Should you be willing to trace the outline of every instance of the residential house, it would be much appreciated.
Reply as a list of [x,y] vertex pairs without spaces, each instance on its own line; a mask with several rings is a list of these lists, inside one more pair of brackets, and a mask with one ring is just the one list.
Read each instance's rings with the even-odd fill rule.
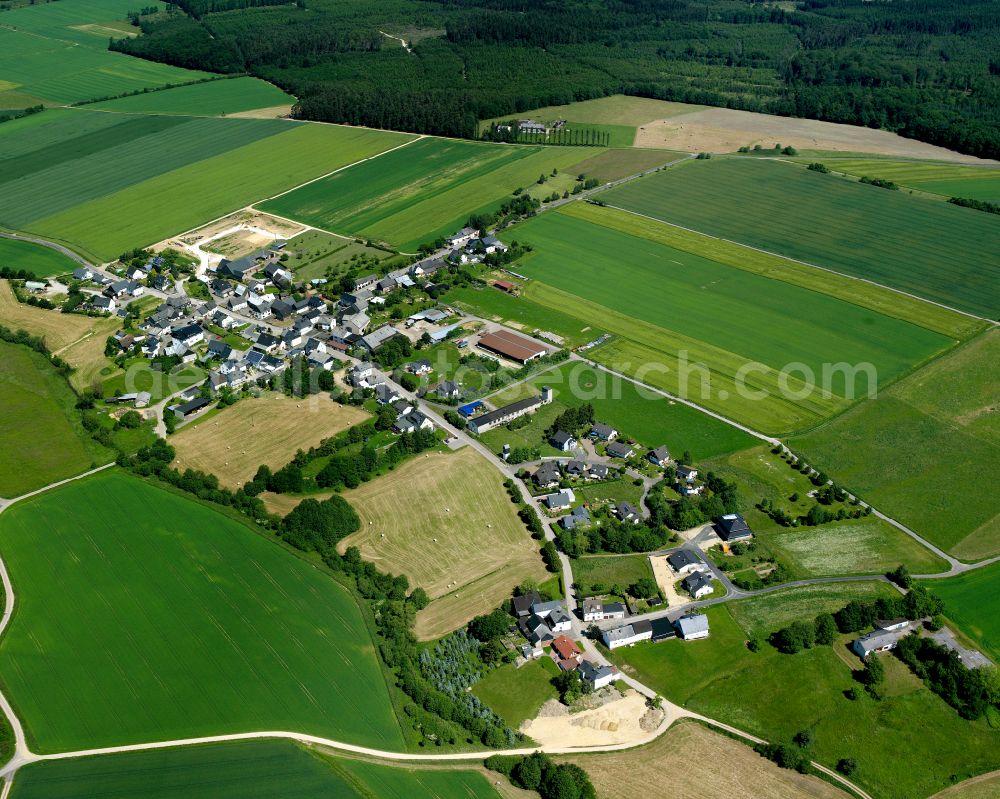
[[360,362],[351,368],[348,374],[348,382],[355,387],[366,388],[372,387],[378,383],[377,374],[374,364],[367,362]]
[[685,640],[692,640],[703,639],[709,637],[709,621],[707,616],[703,614],[684,615],[675,622],[675,627],[679,636]]
[[571,451],[576,447],[577,441],[573,435],[565,431],[559,430],[550,437],[549,442],[553,447],[561,451]]
[[431,373],[433,369],[431,361],[424,359],[413,362],[407,365],[406,370],[415,375],[422,375]]
[[562,466],[563,471],[566,476],[580,478],[585,477],[588,471],[589,467],[586,462],[574,459],[565,462]]
[[635,506],[628,502],[623,501],[617,504],[615,510],[615,514],[618,519],[623,522],[630,522],[637,525],[641,520],[641,513]]
[[470,243],[471,241],[479,236],[479,230],[467,227],[462,229],[447,239],[446,243],[449,248],[464,247]]
[[574,670],[579,666],[583,659],[582,654],[572,639],[565,635],[560,635],[552,641],[551,647],[553,660],[558,664],[561,670],[566,671],[570,671]]
[[684,464],[678,465],[676,470],[678,478],[683,481],[692,482],[696,479],[699,473],[698,469]]
[[281,340],[275,336],[265,332],[261,332],[257,337],[254,343],[254,348],[269,354],[274,352],[281,346]]
[[460,387],[453,381],[449,380],[445,380],[436,385],[433,390],[439,398],[453,400],[458,399],[461,393]]
[[556,493],[546,496],[544,501],[547,508],[551,511],[556,511],[568,508],[575,500],[575,495],[572,489],[565,489]]
[[559,523],[565,530],[570,530],[582,525],[588,525],[592,521],[588,510],[582,505],[572,509],[570,513],[560,518]]
[[432,421],[425,415],[419,411],[414,410],[407,414],[399,417],[393,427],[393,430],[398,433],[412,433],[421,430],[431,430],[434,426]]
[[691,496],[697,496],[703,494],[706,487],[701,484],[696,484],[685,482],[680,482],[677,488],[679,494],[686,497]]
[[532,481],[540,488],[551,488],[557,486],[560,480],[560,472],[557,464],[553,461],[544,461],[535,472],[532,476]]
[[704,571],[707,567],[703,560],[693,553],[685,549],[681,549],[669,554],[666,558],[667,562],[672,570],[678,575],[685,575],[694,571]]
[[188,324],[181,327],[172,329],[171,332],[171,338],[175,341],[181,342],[187,349],[205,340],[204,332],[200,325],[194,324]]
[[587,479],[592,480],[605,480],[609,475],[609,467],[604,464],[591,464],[588,471]]
[[404,415],[408,414],[413,410],[413,406],[411,402],[405,398],[401,398],[391,404],[397,415]]
[[342,316],[340,320],[340,325],[350,332],[361,336],[369,326],[371,321],[367,314],[360,310],[355,313]]
[[80,281],[89,281],[93,278],[95,273],[88,266],[75,269],[72,274],[74,279]]
[[517,617],[521,618],[530,616],[532,606],[541,603],[541,597],[537,591],[531,591],[525,594],[514,596],[512,602],[514,613]]
[[605,603],[601,599],[593,597],[584,598],[583,609],[583,622],[592,622],[627,618],[627,610],[624,604],[616,602],[612,603]]
[[650,451],[646,456],[648,461],[654,465],[660,467],[665,467],[670,464],[671,459],[669,451],[666,446],[661,446]]
[[521,133],[538,135],[539,134],[544,135],[548,132],[544,124],[531,119],[518,120],[518,131]]
[[392,404],[401,398],[400,394],[391,384],[387,383],[381,383],[375,387],[375,397],[378,403],[384,405]]
[[593,425],[590,432],[590,437],[594,440],[608,442],[612,441],[617,438],[619,434],[616,429],[608,425],[598,422]]
[[228,359],[232,352],[232,347],[221,339],[216,338],[208,342],[207,352],[209,356],[222,359]]
[[280,322],[291,317],[295,314],[295,309],[293,305],[284,300],[279,299],[271,303],[271,312]]
[[604,643],[611,650],[625,646],[631,646],[642,641],[650,640],[652,636],[652,627],[649,621],[641,620],[609,630],[602,631],[601,635]]
[[531,642],[537,645],[542,645],[554,640],[555,634],[543,618],[536,615],[532,615],[518,620],[518,626],[522,634]]
[[726,542],[745,540],[751,538],[753,533],[742,516],[738,513],[730,513],[716,519],[714,526],[717,533],[722,540]]
[[117,304],[114,298],[95,295],[89,304],[96,310],[109,313],[113,313],[117,307]]
[[874,653],[889,651],[897,646],[900,636],[898,632],[882,630],[875,630],[856,639],[852,643],[852,648],[860,657],[865,658]]
[[597,690],[613,683],[618,678],[618,671],[616,667],[609,665],[596,665],[587,660],[583,660],[580,664],[578,670],[584,682],[588,683],[593,690]]
[[609,457],[621,459],[628,459],[634,456],[634,450],[630,445],[617,441],[611,441],[606,448],[606,452]]
[[387,276],[376,283],[375,290],[380,293],[387,293],[395,289],[397,285],[396,279],[390,276]]
[[160,351],[161,341],[155,336],[150,335],[146,338],[141,347],[142,354],[147,358],[151,359],[157,357]]
[[714,591],[713,577],[710,573],[696,571],[687,575],[682,581],[682,587],[696,600],[700,599]]
[[355,281],[355,290],[363,290],[371,288],[377,283],[379,279],[377,274],[372,273],[356,278]]

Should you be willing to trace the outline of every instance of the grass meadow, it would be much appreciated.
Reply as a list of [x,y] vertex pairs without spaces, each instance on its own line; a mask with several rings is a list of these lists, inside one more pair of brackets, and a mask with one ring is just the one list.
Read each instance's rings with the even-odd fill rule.
[[1000,223],[990,215],[813,172],[794,165],[750,159],[721,159],[690,163],[602,193],[600,198],[609,204],[883,284],[972,313],[995,319],[1000,312],[1000,264],[994,254],[1000,250]]
[[123,24],[128,12],[137,9],[126,0],[75,0],[70,3],[39,3],[4,12],[4,25],[0,30],[0,73],[3,77],[4,93],[15,93],[37,101],[55,104],[67,104],[173,84],[177,85],[210,76],[205,73],[143,60],[107,50],[109,38],[126,36],[135,29]]
[[527,532],[502,484],[502,475],[470,446],[457,452],[423,454],[382,476],[344,494],[362,519],[362,530],[340,541],[340,550],[357,545],[363,558],[394,574],[406,574],[411,585],[423,587],[433,601],[417,615],[415,632],[420,639],[435,639],[500,605],[523,580],[541,581],[547,576],[536,543]]
[[[843,374],[833,374],[828,396],[817,390],[798,401],[782,395],[780,372],[788,363],[801,363],[819,378],[826,363],[872,363],[880,381],[890,380],[951,345],[952,341],[930,330],[829,296],[733,267],[656,241],[655,234],[615,230],[568,213],[554,212],[533,219],[517,227],[518,238],[531,244],[535,250],[517,264],[517,270],[533,279],[523,290],[528,299],[596,321],[619,338],[592,352],[597,361],[772,433],[805,428],[846,407],[849,396],[868,392],[868,378],[863,374],[856,385],[847,386]],[[749,361],[761,364],[747,375],[747,384],[768,394],[753,401],[737,392],[735,378]],[[694,364],[703,363],[711,374],[711,386],[702,386],[703,369],[696,370],[685,387],[682,353]],[[589,254],[585,260],[578,257],[582,248]],[[797,372],[791,384],[802,385]]]
[[1000,591],[996,590],[1000,582],[1000,565],[990,565],[959,576],[945,579],[928,581],[923,583],[946,602],[946,615],[956,623],[995,662],[1000,662]]
[[609,149],[575,164],[572,170],[577,174],[584,174],[589,177],[598,179],[602,182],[609,182],[665,165],[686,155],[666,150],[640,149]]
[[897,162],[880,160],[838,159],[823,160],[825,164],[833,170],[847,173],[858,177],[867,176],[890,180],[902,186],[948,197],[962,197],[1000,203],[1000,167],[970,166],[913,162]]
[[176,116],[133,116],[79,110],[50,113],[54,130],[34,123],[34,118],[8,123],[0,136],[0,146],[14,145],[0,165],[0,225],[27,230],[64,243],[98,260],[110,260],[128,248],[151,244],[344,165],[373,156],[410,138],[405,134],[276,120],[222,119]]
[[73,271],[78,265],[75,261],[62,253],[44,246],[25,241],[0,238],[0,268],[4,267],[16,270],[26,270],[39,278],[63,274]]
[[1000,409],[996,401],[995,365],[1000,357],[1000,331],[993,330],[969,342],[837,418],[788,442],[791,447],[836,477],[839,482],[960,559],[975,560],[1000,553],[1000,494],[994,489],[1000,480]]
[[296,730],[391,750],[403,743],[383,675],[361,612],[348,592],[324,573],[214,509],[119,472],[106,472],[15,505],[0,517],[0,549],[18,593],[18,612],[0,644],[3,690],[17,710],[34,750],[48,752],[257,730]]
[[307,230],[290,239],[285,252],[289,257],[283,266],[293,271],[300,280],[308,280],[344,274],[349,270],[351,259],[356,256],[366,256],[384,259],[389,255],[385,251],[369,247],[355,240],[332,235],[319,230]]
[[548,175],[553,168],[577,173],[573,165],[600,151],[590,148],[513,146],[426,137],[377,160],[362,163],[259,205],[260,209],[335,232],[386,242],[410,252],[422,244],[459,230],[471,214],[494,209],[517,188],[533,185],[541,173]]
[[558,666],[547,656],[518,667],[507,664],[493,670],[473,686],[472,693],[501,716],[510,728],[517,730],[523,722],[536,716],[540,708],[547,700],[559,697],[551,681],[559,672]]
[[594,593],[586,588],[596,584],[604,585],[606,593],[618,593],[611,590],[612,586],[619,586],[624,590],[642,578],[653,579],[653,573],[648,556],[644,554],[632,554],[628,555],[586,556],[573,560],[573,575],[577,585],[581,586],[585,594]]
[[[643,643],[612,655],[617,664],[674,702],[772,741],[789,742],[798,731],[809,728],[814,734],[813,758],[832,768],[841,757],[856,758],[859,770],[850,779],[874,795],[888,799],[913,799],[930,795],[955,780],[1000,767],[1000,730],[992,729],[985,720],[967,722],[928,689],[891,655],[883,656],[887,674],[885,699],[873,701],[852,677],[862,663],[848,648],[849,638],[841,635],[832,647],[818,647],[793,655],[782,655],[765,642],[756,654],[745,648],[747,632],[733,615],[755,620],[749,628],[769,631],[794,620],[790,609],[799,608],[803,619],[810,619],[821,610],[842,606],[857,594],[854,586],[839,597],[812,595],[801,603],[791,591],[778,599],[764,597],[731,605],[708,608],[711,638],[698,642],[669,641],[659,644]],[[861,696],[852,702],[843,693],[853,687]],[[755,603],[765,603],[763,610],[752,608]]]
[[459,796],[471,799],[495,799],[498,795],[480,771],[458,768],[422,769],[391,766],[373,762],[327,757],[288,741],[247,741],[69,759],[32,764],[19,771],[11,794],[12,799],[88,799],[117,796],[133,799],[241,799],[279,796],[283,799],[314,799],[320,796],[334,796],[340,799],[404,799],[410,796]]
[[0,417],[0,496],[10,498],[86,471],[98,463],[106,463],[113,459],[113,454],[96,443],[83,428],[75,406],[76,398],[64,379],[43,356],[23,346],[0,342],[0,406],[4,409]]
[[89,108],[129,113],[152,114],[175,114],[216,117],[293,104],[295,99],[274,85],[256,78],[239,77],[229,79],[215,80],[135,95],[88,105]]

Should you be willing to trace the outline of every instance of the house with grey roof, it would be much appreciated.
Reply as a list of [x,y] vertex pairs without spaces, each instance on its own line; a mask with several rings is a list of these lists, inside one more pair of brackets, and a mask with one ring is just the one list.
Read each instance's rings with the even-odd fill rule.
[[675,622],[675,627],[679,636],[685,640],[694,640],[707,638],[709,635],[709,621],[707,616],[703,614],[684,615]]
[[630,445],[617,441],[611,441],[606,448],[606,452],[609,457],[623,459],[631,458],[634,454],[634,450]]
[[683,588],[696,600],[714,592],[713,576],[709,573],[698,571],[693,571],[684,578],[681,583]]
[[609,425],[597,422],[591,428],[590,436],[593,440],[609,442],[617,438],[619,434],[617,430]]
[[744,540],[751,538],[753,533],[744,519],[739,513],[730,513],[722,516],[716,519],[714,526],[715,530],[720,538],[726,542],[730,542]]
[[572,509],[570,513],[560,518],[558,522],[564,529],[569,530],[574,529],[579,526],[590,524],[591,518],[588,510],[582,505]]
[[671,459],[669,451],[666,446],[661,446],[650,451],[647,455],[647,460],[654,465],[661,467],[665,467],[670,464]]
[[589,684],[593,690],[597,690],[610,684],[616,680],[618,675],[618,671],[616,667],[609,665],[597,665],[587,660],[583,660],[578,669],[583,681]]
[[640,620],[609,630],[602,631],[601,636],[604,643],[610,650],[626,646],[632,646],[639,642],[651,640],[652,636],[652,627],[650,621]]
[[666,559],[669,565],[674,572],[679,575],[684,575],[694,571],[703,570],[707,568],[704,562],[696,555],[689,551],[684,549],[680,549],[668,555]]

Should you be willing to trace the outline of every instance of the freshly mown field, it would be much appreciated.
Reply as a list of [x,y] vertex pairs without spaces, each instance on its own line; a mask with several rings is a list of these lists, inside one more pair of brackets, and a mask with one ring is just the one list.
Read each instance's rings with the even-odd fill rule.
[[67,314],[41,309],[18,302],[10,288],[8,281],[0,280],[0,324],[15,330],[24,329],[30,333],[44,338],[48,348],[72,366],[75,370],[69,379],[71,384],[77,391],[92,387],[93,382],[99,383],[114,371],[115,367],[104,354],[106,339],[122,325],[118,317],[95,318],[74,314]]
[[[554,212],[518,225],[516,237],[533,245],[534,251],[517,263],[517,270],[533,279],[524,290],[529,299],[595,320],[621,337],[592,353],[595,360],[756,426],[768,433],[803,428],[846,406],[849,399],[868,393],[873,371],[879,381],[889,381],[953,342],[925,328],[805,288],[771,279],[656,241],[657,223],[647,222],[647,231],[623,231],[592,222],[573,213]],[[830,364],[870,364],[854,381]],[[747,387],[768,393],[761,399],[738,389],[742,374]],[[817,385],[810,393],[801,378],[804,373],[812,374]],[[689,366],[701,363],[713,374],[707,383],[701,379],[706,370]],[[784,373],[793,391],[781,391]]]
[[472,692],[501,716],[510,728],[517,730],[523,722],[536,716],[540,707],[549,699],[558,698],[558,694],[551,681],[559,672],[558,666],[547,656],[518,667],[509,664],[496,668],[473,686]]
[[336,232],[387,242],[411,252],[418,246],[459,230],[471,214],[493,210],[516,189],[534,184],[541,173],[547,175],[555,168],[576,174],[575,164],[600,152],[591,148],[513,146],[433,138],[427,137],[373,161],[359,164],[259,205],[260,209]]
[[336,168],[372,156],[409,138],[404,134],[275,120],[219,119],[173,115],[141,116],[81,110],[50,112],[5,124],[0,136],[0,224],[64,242],[96,258],[107,261],[133,246],[146,245]]
[[76,398],[63,377],[59,375],[43,356],[23,346],[0,342],[0,434],[0,497],[10,498],[86,471],[96,465],[113,460],[113,454],[96,443],[83,428],[75,408]]
[[[915,574],[945,571],[947,564],[912,538],[874,515],[812,527],[783,528],[756,507],[764,498],[793,516],[805,515],[816,502],[809,494],[815,487],[809,479],[791,467],[765,445],[702,462],[700,466],[736,483],[745,505],[740,509],[758,538],[790,571],[793,578],[882,573],[903,563]],[[839,506],[830,507],[835,513]]]
[[108,39],[130,35],[125,31],[138,29],[122,26],[128,12],[138,9],[126,0],[75,0],[67,3],[39,3],[4,12],[4,24],[0,29],[0,79],[4,90],[0,95],[9,93],[29,96],[36,102],[42,101],[55,104],[68,104],[173,84],[182,84],[210,76],[205,73],[142,60],[107,50]]
[[[765,642],[756,654],[745,647],[746,634],[725,605],[708,609],[712,637],[698,642],[669,641],[659,644],[644,643],[613,655],[615,662],[672,701],[767,739],[787,744],[800,729],[814,732],[813,758],[832,768],[841,757],[855,758],[859,769],[850,778],[873,795],[887,799],[923,798],[956,780],[1000,767],[1000,732],[983,720],[972,722],[962,719],[890,654],[882,657],[887,674],[885,696],[881,701],[871,700],[851,675],[862,663],[848,648],[850,638],[842,635],[832,647],[815,647],[795,655],[782,655]],[[761,612],[751,608],[744,613],[761,617],[758,628],[769,631],[794,619],[785,609],[797,605],[793,594],[775,602],[771,597],[749,600],[747,604],[767,601],[771,606]],[[831,596],[818,603],[812,599],[802,605],[802,619],[810,619],[819,611],[844,604],[856,595],[852,590],[839,600]],[[843,694],[852,687],[860,696],[853,702]]]
[[[748,746],[696,723],[682,720],[649,745],[623,752],[589,755],[562,756],[556,759],[575,763],[587,771],[601,799],[634,799],[647,793],[651,785],[659,785],[667,778],[671,796],[744,797],[748,799],[846,799],[849,795],[814,776],[801,775],[791,770],[782,769],[756,753]],[[701,764],[708,767],[691,768],[691,764]]]
[[352,597],[330,577],[227,516],[198,503],[119,472],[106,472],[16,505],[0,516],[0,549],[18,594],[18,611],[0,644],[0,672],[4,692],[17,710],[35,751],[50,752],[256,730],[296,730],[391,750],[401,745],[401,735],[366,625]]
[[988,166],[977,167],[949,164],[853,159],[819,159],[831,169],[860,177],[867,176],[890,180],[902,186],[949,197],[962,197],[1000,203],[1000,168]]
[[256,398],[244,399],[205,420],[183,428],[170,438],[170,444],[176,449],[177,459],[174,465],[179,469],[192,468],[217,475],[222,484],[235,488],[252,479],[260,465],[265,464],[275,471],[289,462],[299,449],[307,450],[339,432],[365,420],[370,415],[360,408],[336,403],[323,393],[295,400],[275,391]]
[[993,329],[882,392],[877,399],[865,402],[821,427],[790,440],[789,444],[854,492],[957,557],[973,560],[1000,553],[1000,495],[996,490],[1000,476],[1000,406],[997,402],[995,365],[1000,357],[1000,332]]
[[93,104],[89,108],[131,113],[154,114],[178,114],[200,116],[223,116],[260,109],[292,104],[296,99],[274,85],[256,78],[240,77],[232,79],[216,80],[120,98]]
[[631,439],[650,449],[665,445],[677,456],[688,449],[696,460],[706,459],[742,450],[753,445],[756,439],[741,430],[687,406],[652,393],[627,380],[621,379],[581,362],[572,362],[534,376],[528,381],[491,397],[490,402],[497,407],[537,392],[537,388],[547,384],[552,390],[556,401],[567,407],[576,407],[585,403],[593,405],[597,419],[616,428],[624,439]]
[[809,171],[796,165],[747,159],[719,159],[686,164],[601,193],[601,199],[609,204],[880,283],[992,319],[1000,314],[1000,220],[987,214],[861,184],[855,181]]
[[362,519],[362,530],[340,542],[340,550],[357,545],[363,557],[385,571],[408,576],[411,585],[424,587],[433,602],[417,615],[415,633],[422,639],[436,638],[497,607],[524,580],[542,581],[546,575],[536,543],[528,534],[502,484],[501,475],[469,446],[455,453],[433,453],[419,456],[389,473],[344,494]]
[[62,274],[73,271],[78,265],[74,260],[59,252],[44,246],[25,241],[4,238],[0,238],[0,268],[8,268],[16,270],[26,270],[39,277],[43,277]]
[[323,756],[289,741],[249,741],[137,752],[35,763],[19,771],[11,795],[12,799],[94,799],[99,796],[138,799],[312,799],[322,796],[343,799],[404,799],[409,796],[462,797],[485,799],[499,796],[480,772],[457,769],[415,769]]
[[957,623],[966,634],[976,642],[991,659],[1000,663],[1000,590],[1000,565],[990,565],[953,578],[925,581],[925,585],[944,599],[946,606],[946,615]]

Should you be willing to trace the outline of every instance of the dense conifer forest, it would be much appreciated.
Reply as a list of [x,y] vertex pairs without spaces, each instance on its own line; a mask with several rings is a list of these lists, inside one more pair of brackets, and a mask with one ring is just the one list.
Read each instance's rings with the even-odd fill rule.
[[[113,41],[111,48],[154,60],[223,73],[248,72],[270,80],[301,99],[295,110],[299,117],[448,135],[475,137],[478,119],[516,114],[532,108],[619,93],[879,127],[975,155],[1000,158],[1000,4],[994,0],[805,0],[801,2],[760,3],[741,0],[379,0],[299,0],[293,4],[264,0],[173,0],[170,13],[138,17],[144,36]],[[408,50],[389,35],[405,39]]]

